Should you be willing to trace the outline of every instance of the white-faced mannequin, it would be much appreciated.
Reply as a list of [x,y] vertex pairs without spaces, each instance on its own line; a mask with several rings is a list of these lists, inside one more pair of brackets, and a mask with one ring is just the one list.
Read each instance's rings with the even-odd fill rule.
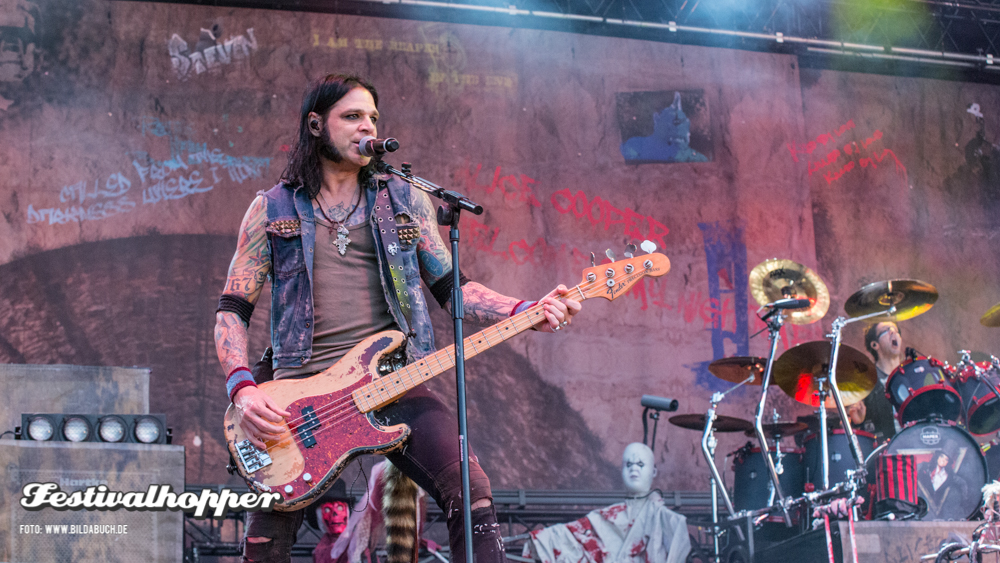
[[640,496],[647,495],[652,487],[652,482],[657,473],[655,465],[653,451],[643,443],[631,443],[624,450],[622,462],[622,476],[625,487],[630,496]]

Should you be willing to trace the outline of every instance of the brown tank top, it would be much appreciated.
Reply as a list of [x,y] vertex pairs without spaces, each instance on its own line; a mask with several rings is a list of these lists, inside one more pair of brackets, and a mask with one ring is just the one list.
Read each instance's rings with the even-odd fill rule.
[[387,306],[380,279],[374,238],[371,227],[367,222],[349,228],[350,243],[344,256],[340,255],[334,242],[337,237],[335,228],[331,234],[328,223],[317,221],[313,282],[314,322],[312,357],[300,368],[279,368],[275,373],[275,379],[304,376],[320,372],[330,367],[353,347],[369,336],[385,330],[399,330]]

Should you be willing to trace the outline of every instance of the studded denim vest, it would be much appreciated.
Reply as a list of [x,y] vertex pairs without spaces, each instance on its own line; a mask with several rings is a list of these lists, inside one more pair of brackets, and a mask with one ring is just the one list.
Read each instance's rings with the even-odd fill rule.
[[[312,294],[313,262],[316,237],[313,206],[306,190],[302,187],[292,188],[280,183],[262,194],[266,201],[268,223],[266,228],[271,261],[272,296],[271,311],[271,335],[274,368],[300,367],[311,357],[313,334],[313,298]],[[400,248],[411,309],[409,326],[412,330],[408,340],[407,353],[411,360],[422,358],[435,350],[431,320],[422,289],[416,246],[417,241],[402,242]],[[388,309],[399,327],[405,332],[408,325],[397,300],[385,257],[385,251],[373,216],[368,216],[377,249],[380,278]],[[403,214],[414,220],[411,188],[402,181],[388,180],[388,189],[395,216]],[[379,182],[373,179],[364,191],[369,210],[373,210]]]

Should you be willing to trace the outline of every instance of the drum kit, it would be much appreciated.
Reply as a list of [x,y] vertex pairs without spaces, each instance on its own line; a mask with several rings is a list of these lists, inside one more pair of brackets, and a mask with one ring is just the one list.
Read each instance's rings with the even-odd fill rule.
[[[673,416],[669,422],[678,426],[702,431],[702,451],[709,469],[713,500],[712,533],[717,560],[720,539],[731,527],[741,538],[763,520],[781,520],[788,526],[807,520],[812,507],[841,497],[866,499],[870,516],[875,500],[907,501],[919,509],[916,518],[954,520],[972,518],[980,509],[980,488],[989,481],[986,457],[972,434],[985,435],[1000,429],[1000,360],[960,351],[961,361],[955,366],[907,351],[907,357],[883,384],[900,430],[890,441],[878,446],[875,434],[853,428],[846,407],[864,400],[879,384],[877,368],[868,355],[841,342],[844,327],[855,322],[903,321],[927,312],[939,298],[935,286],[916,280],[892,280],[865,285],[845,302],[846,317],[835,318],[828,339],[794,346],[776,358],[782,324],[810,324],[826,315],[831,300],[826,285],[813,270],[790,260],[770,259],[756,266],[749,275],[749,291],[761,306],[757,316],[766,323],[771,343],[769,357],[728,357],[709,364],[710,373],[734,386],[712,395],[707,413]],[[732,499],[715,462],[716,432],[742,432],[757,439],[735,452]],[[799,402],[818,409],[817,418],[784,423],[776,411],[765,424],[764,408],[772,385]],[[762,388],[753,422],[716,414],[717,407],[733,389],[753,385]],[[1000,303],[980,318],[985,327],[1000,327]],[[718,511],[719,494],[730,516],[721,520]],[[782,445],[782,438],[797,437],[795,447]],[[831,408],[840,425],[827,420]]]

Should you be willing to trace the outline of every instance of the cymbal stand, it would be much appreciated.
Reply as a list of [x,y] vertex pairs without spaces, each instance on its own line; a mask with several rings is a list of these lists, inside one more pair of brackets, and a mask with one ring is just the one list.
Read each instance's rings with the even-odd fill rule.
[[[717,443],[714,433],[714,423],[717,417],[716,412],[717,405],[732,391],[755,380],[755,376],[752,371],[747,379],[723,392],[715,392],[710,401],[710,406],[706,414],[706,422],[701,443],[703,455],[711,472],[710,484],[712,497],[712,520],[713,524],[712,531],[715,562],[719,562],[720,554],[719,538],[720,534],[718,506],[718,495],[720,491],[727,509],[732,517],[736,517],[736,512],[714,460],[715,450]],[[742,531],[737,527],[737,533],[742,537]]]
[[[848,324],[882,316],[891,316],[897,311],[894,304],[888,310],[850,318],[838,317],[833,321],[831,332],[827,337],[831,339],[831,354],[829,366],[828,378],[831,394],[834,398],[842,426],[849,441],[857,469],[853,476],[855,480],[864,481],[866,477],[865,459],[856,436],[851,426],[836,380],[836,368],[842,337],[842,330]],[[829,489],[828,476],[829,461],[824,447],[824,487]],[[821,429],[825,444],[829,429],[824,424]],[[821,418],[825,419],[825,405],[821,402]]]
[[820,435],[821,441],[822,477],[823,490],[830,489],[829,476],[829,448],[828,415],[825,407],[826,399],[830,393],[826,387],[828,380],[825,378],[817,378],[819,402]]
[[773,309],[761,318],[767,325],[771,342],[771,350],[763,376],[761,398],[755,413],[754,425],[756,436],[761,446],[762,457],[765,461],[782,513],[786,526],[791,527],[792,523],[788,510],[787,500],[782,491],[778,475],[774,463],[769,454],[770,450],[763,430],[762,419],[771,379],[772,371],[777,349],[777,345],[780,338],[780,330],[783,324],[785,316],[781,310]]

